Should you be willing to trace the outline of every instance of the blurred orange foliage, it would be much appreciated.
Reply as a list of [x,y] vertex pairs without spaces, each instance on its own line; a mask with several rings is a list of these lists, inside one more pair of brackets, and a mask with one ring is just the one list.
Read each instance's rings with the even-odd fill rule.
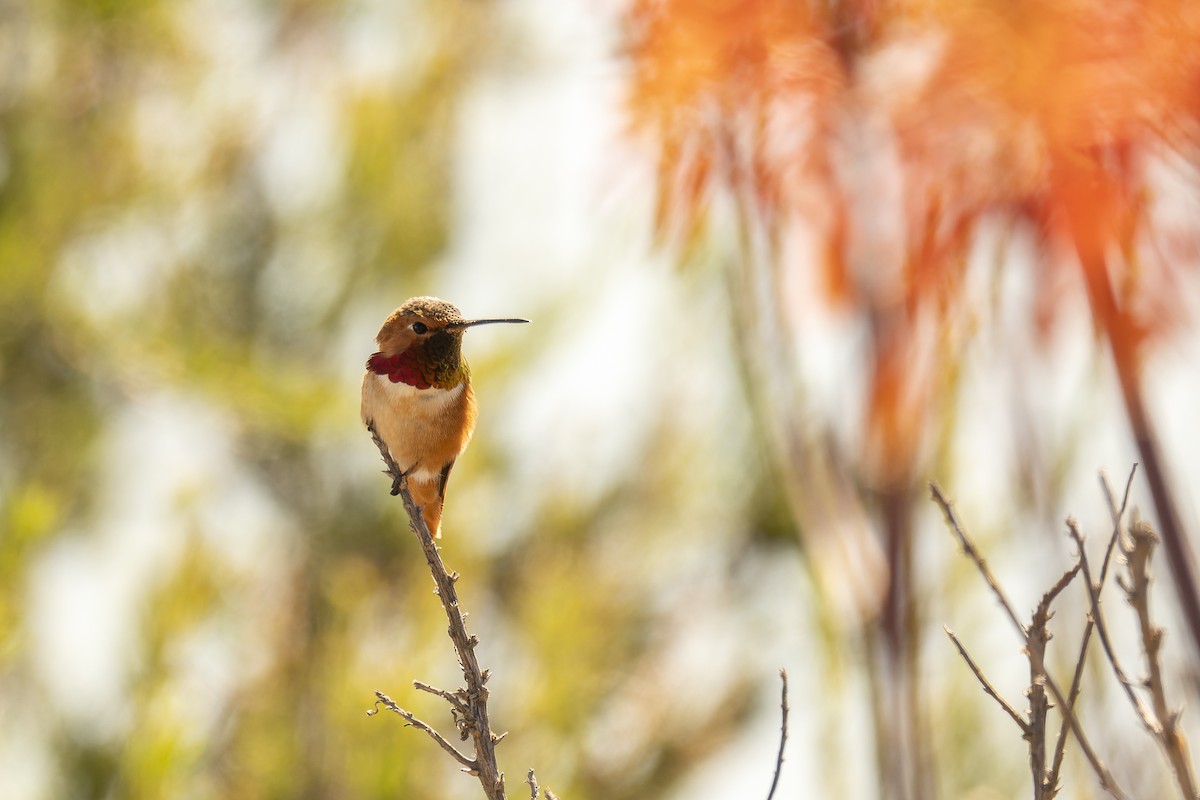
[[[1200,6],[1181,0],[1126,2],[999,0],[804,3],[791,0],[635,0],[626,15],[628,51],[634,67],[630,103],[634,122],[658,144],[660,232],[699,230],[714,192],[728,192],[746,225],[758,225],[776,245],[784,228],[797,225],[818,233],[825,254],[822,283],[831,303],[845,304],[865,317],[875,344],[867,425],[870,438],[904,474],[910,466],[921,430],[912,413],[928,390],[912,364],[923,319],[941,320],[958,304],[969,250],[986,221],[1020,225],[1036,234],[1039,267],[1038,318],[1050,327],[1062,290],[1084,288],[1098,330],[1109,339],[1123,382],[1136,376],[1142,344],[1181,317],[1176,284],[1180,268],[1156,248],[1149,167],[1167,157],[1197,160],[1196,135],[1200,130]],[[862,199],[891,182],[898,186],[895,205]],[[878,225],[881,208],[903,220],[897,233]],[[885,275],[879,253],[896,256],[898,275]],[[1061,280],[1055,273],[1065,268],[1081,270],[1082,280]]]

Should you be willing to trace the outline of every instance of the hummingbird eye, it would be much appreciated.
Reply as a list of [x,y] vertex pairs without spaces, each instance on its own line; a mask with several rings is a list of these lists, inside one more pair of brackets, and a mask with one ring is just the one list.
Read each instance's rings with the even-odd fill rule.
[[425,334],[428,330],[427,326],[422,322],[413,322],[410,328],[413,332],[419,335]]

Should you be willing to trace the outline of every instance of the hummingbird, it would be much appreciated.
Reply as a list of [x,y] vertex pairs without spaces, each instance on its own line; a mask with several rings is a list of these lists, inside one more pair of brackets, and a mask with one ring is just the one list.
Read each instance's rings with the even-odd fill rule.
[[440,524],[447,480],[458,456],[465,450],[473,432],[478,411],[467,363],[462,354],[462,340],[467,327],[500,323],[528,323],[526,319],[464,319],[457,307],[441,299],[425,296],[408,299],[386,319],[375,339],[379,349],[368,358],[362,385],[361,419],[366,426],[373,427],[407,481],[415,501],[432,536],[440,537]]

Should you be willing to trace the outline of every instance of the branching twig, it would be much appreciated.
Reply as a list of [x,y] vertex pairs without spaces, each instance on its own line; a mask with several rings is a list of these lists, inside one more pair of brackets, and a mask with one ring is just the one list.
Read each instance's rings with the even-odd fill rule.
[[405,719],[409,725],[425,732],[441,747],[467,769],[475,770],[475,762],[463,754],[436,731],[417,717],[401,708],[388,696],[382,692],[376,691],[377,700],[375,708],[367,712],[370,717],[378,712],[378,707],[381,703],[387,708]]
[[544,797],[544,800],[559,800],[554,793],[547,789],[543,793],[538,784],[534,770],[530,768],[527,774],[527,779],[526,783],[530,786],[530,794],[531,800],[539,800],[539,797]]
[[1115,798],[1128,797],[1095,752],[1061,689],[1046,669],[1043,658],[1036,648],[1030,646],[1029,631],[1023,626],[1011,604],[981,555],[957,518],[952,506],[937,485],[931,482],[930,486],[932,497],[944,514],[948,525],[969,558],[973,561],[999,601],[1003,609],[1026,645],[1026,652],[1036,673],[1042,677],[1067,721],[1083,752],[1099,779],[1102,787]]
[[1044,664],[1046,647],[1052,636],[1048,628],[1048,624],[1053,615],[1050,609],[1052,602],[1071,582],[1080,570],[1080,564],[1076,562],[1044,595],[1033,613],[1027,635],[1027,647],[1030,652],[1029,723],[1030,765],[1036,800],[1046,800],[1056,794],[1056,782],[1050,781],[1046,768],[1047,720],[1050,704],[1046,695],[1045,674],[1034,663]]
[[1149,613],[1149,585],[1151,580],[1149,562],[1158,541],[1157,536],[1146,522],[1135,519],[1131,527],[1128,543],[1122,542],[1122,548],[1127,567],[1128,580],[1120,581],[1129,602],[1136,611],[1148,665],[1148,675],[1145,684],[1150,693],[1159,730],[1158,739],[1168,758],[1183,796],[1192,800],[1197,797],[1197,786],[1186,739],[1179,725],[1180,711],[1169,709],[1159,659],[1164,630],[1154,625]]
[[1093,583],[1083,537],[1077,521],[1072,517],[1068,517],[1066,524],[1071,536],[1078,546],[1088,589],[1090,615],[1108,660],[1118,681],[1138,715],[1140,721],[1150,734],[1157,738],[1160,731],[1156,720],[1138,696],[1132,683],[1118,662],[1099,605],[1099,587]]
[[460,696],[429,685],[423,682],[414,680],[413,683],[414,688],[442,698],[448,702],[459,713],[466,715],[470,713],[469,709]]
[[[488,800],[506,800],[504,778],[498,767],[494,746],[504,736],[491,733],[487,707],[488,691],[486,687],[488,672],[480,669],[475,653],[478,639],[467,633],[455,586],[457,574],[452,575],[447,571],[428,528],[408,488],[407,479],[390,455],[387,447],[373,427],[369,425],[368,429],[387,467],[386,473],[393,479],[393,494],[400,494],[410,521],[410,526],[423,550],[449,623],[449,634],[459,659],[466,687],[452,694],[419,682],[413,683],[417,688],[432,693],[450,702],[462,739],[472,738],[475,749],[475,758],[467,758],[450,746],[427,725],[388,701],[388,707],[393,708],[414,726],[426,731],[442,746],[454,755],[470,774],[477,776]],[[387,696],[377,692],[381,700]]]
[[786,670],[781,668],[779,672],[782,683],[781,696],[781,734],[780,741],[773,778],[766,800],[772,800],[779,782],[784,759],[784,753],[788,730],[789,705],[788,700],[788,682]]
[[[1120,536],[1121,522],[1127,507],[1133,481],[1137,471],[1137,465],[1135,462],[1128,477],[1121,505],[1117,507],[1112,489],[1104,472],[1100,472],[1100,482],[1108,504],[1113,526],[1109,540],[1107,544],[1099,578],[1098,598],[1106,581],[1112,552]],[[1095,623],[1089,614],[1083,633],[1068,697],[1068,709],[1073,709],[1079,695],[1086,658]],[[1046,780],[1050,798],[1056,794],[1064,756],[1067,733],[1069,729],[1067,717],[1064,715],[1057,738],[1052,766]]]

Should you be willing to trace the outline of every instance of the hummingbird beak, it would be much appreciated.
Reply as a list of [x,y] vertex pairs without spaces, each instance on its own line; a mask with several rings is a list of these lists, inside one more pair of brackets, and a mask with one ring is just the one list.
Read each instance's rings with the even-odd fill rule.
[[465,320],[460,322],[452,323],[446,326],[448,329],[464,329],[470,327],[489,324],[506,323],[527,323],[531,321],[518,318],[493,318],[489,319]]

